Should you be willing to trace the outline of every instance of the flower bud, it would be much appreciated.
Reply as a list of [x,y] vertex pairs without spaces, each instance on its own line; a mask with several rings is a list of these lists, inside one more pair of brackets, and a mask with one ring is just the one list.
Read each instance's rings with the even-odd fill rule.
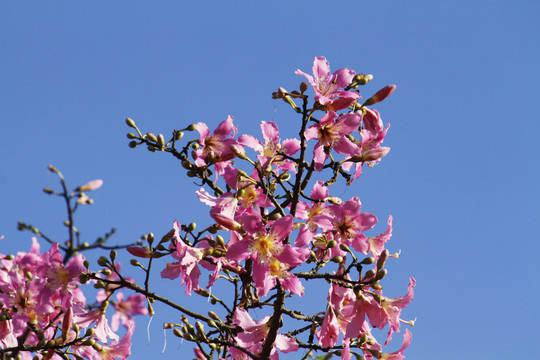
[[328,248],[335,248],[333,247],[337,246],[337,242],[333,239],[329,241],[328,240],[327,247]]
[[306,83],[305,81],[301,83],[299,89],[300,87],[300,92],[303,93],[308,89],[308,86],[307,81]]
[[268,219],[273,221],[276,220],[280,219],[283,216],[280,213],[276,212],[275,213],[271,213],[268,217]]
[[214,328],[218,328],[218,326],[214,320],[209,320],[208,323],[209,326]]
[[195,325],[197,332],[198,335],[203,338],[207,338],[206,337],[204,329],[204,325],[199,321],[197,321]]
[[382,290],[383,288],[383,286],[377,283],[369,285],[375,290]]
[[196,130],[196,126],[195,124],[191,124],[186,128],[186,130],[191,131],[192,131]]
[[385,269],[380,269],[382,270],[378,270],[376,275],[374,279],[376,281],[380,280],[386,276],[387,272],[387,270]]
[[150,249],[137,246],[129,246],[127,249],[128,252],[134,256],[142,258],[151,258],[152,256],[152,252]]
[[165,144],[165,140],[163,134],[158,134],[157,141],[158,146],[163,147]]
[[364,279],[368,279],[373,278],[376,274],[374,270],[372,269],[368,271],[364,274]]
[[191,163],[187,160],[183,160],[181,163],[182,167],[187,170],[190,170],[191,167]]
[[376,147],[378,148],[373,148],[362,153],[362,161],[371,161],[378,160],[387,155],[391,148],[387,147]]
[[48,188],[44,188],[43,191],[44,193],[48,194],[52,194],[54,191],[52,189]]
[[81,344],[87,346],[91,346],[95,345],[95,340],[91,338],[86,340]]
[[190,232],[194,231],[196,227],[196,223],[193,222],[189,224],[187,230],[188,228],[189,233]]
[[131,148],[135,148],[138,144],[136,141],[132,141],[130,142],[129,142],[128,146]]
[[146,139],[153,142],[157,142],[157,137],[152,133],[150,132],[145,135],[145,137]]
[[178,337],[183,337],[183,335],[180,329],[178,328],[174,328],[173,330],[173,334]]
[[360,264],[368,265],[373,263],[376,260],[372,257],[367,257],[361,261]]
[[183,138],[184,134],[184,132],[180,131],[176,131],[174,137],[175,135],[175,140],[179,140]]
[[218,245],[223,246],[225,245],[224,239],[221,235],[217,235],[216,237],[216,241]]
[[135,134],[130,132],[131,133],[127,133],[127,135],[126,135],[128,139],[136,139],[138,138]]
[[132,128],[136,128],[136,125],[134,121],[130,118],[126,118],[126,120],[125,121],[127,126]]
[[103,266],[103,267],[108,265],[108,259],[106,257],[102,256],[100,256],[97,261],[98,265]]
[[221,320],[217,314],[213,311],[209,311],[208,313],[209,317],[210,317],[215,320],[220,321],[221,321]]
[[141,265],[140,262],[135,259],[131,259],[130,262],[131,265],[134,266],[139,266]]
[[381,89],[377,92],[369,99],[365,102],[365,105],[371,105],[375,104],[384,100],[392,94],[396,88],[396,85],[388,85]]
[[378,269],[382,269],[384,267],[385,263],[388,258],[389,253],[387,249],[385,249],[380,255],[378,260],[377,263],[377,267]]
[[339,263],[343,262],[343,257],[339,256],[337,256],[331,259],[331,261],[335,263]]

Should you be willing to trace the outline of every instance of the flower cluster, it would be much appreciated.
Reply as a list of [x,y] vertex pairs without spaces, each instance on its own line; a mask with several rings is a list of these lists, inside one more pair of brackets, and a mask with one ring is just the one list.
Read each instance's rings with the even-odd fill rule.
[[[92,181],[68,193],[61,173],[56,168],[49,168],[60,176],[64,192],[58,193],[46,188],[46,193],[64,197],[68,205],[69,239],[64,246],[52,241],[33,227],[21,223],[19,228],[30,230],[53,244],[48,252],[41,254],[36,240],[29,253],[0,257],[0,353],[30,359],[34,353],[40,359],[124,359],[129,355],[136,314],[154,314],[152,303],[158,302],[181,314],[162,326],[176,336],[193,343],[195,358],[202,360],[279,359],[280,353],[300,352],[303,358],[323,353],[326,359],[336,355],[344,359],[401,359],[413,336],[402,325],[414,326],[414,321],[402,319],[402,311],[414,297],[415,280],[411,277],[405,295],[395,298],[385,296],[381,282],[387,274],[386,262],[399,256],[386,248],[393,232],[393,217],[389,217],[385,226],[379,229],[377,216],[363,210],[360,198],[341,199],[330,194],[335,184],[351,185],[362,173],[363,164],[374,167],[391,149],[382,145],[389,128],[373,106],[394,93],[395,85],[385,86],[362,103],[359,89],[374,77],[343,68],[332,73],[325,57],[316,57],[313,66],[313,76],[297,70],[314,88],[314,101],[310,107],[307,82],[302,82],[298,90],[290,91],[280,88],[272,97],[284,101],[300,116],[298,139],[281,139],[278,124],[261,121],[261,136],[239,133],[231,115],[213,131],[202,121],[174,131],[168,141],[163,134],[142,133],[131,118],[125,121],[136,133],[128,133],[131,149],[144,144],[150,152],[170,152],[202,187],[196,191],[197,198],[209,208],[209,224],[198,231],[196,223],[173,222],[172,228],[159,239],[150,233],[134,244],[124,246],[133,257],[129,263],[144,273],[145,282],[139,285],[123,274],[112,249],[109,258],[102,256],[98,260],[101,270],[92,272],[80,252],[92,248],[110,249],[102,244],[114,231],[92,244],[81,243],[72,218],[77,205],[93,203],[84,193],[102,186],[101,180]],[[209,299],[194,309],[150,290],[151,271],[158,267],[162,278],[173,280],[190,296],[200,296]],[[294,298],[320,296],[321,308],[299,307]],[[83,284],[93,284],[98,290],[95,304],[88,304],[82,290]],[[403,334],[400,349],[391,353],[385,349],[397,332]],[[106,316],[110,303],[114,309],[110,324]],[[197,131],[192,139],[184,139],[185,132]],[[124,288],[137,293],[126,298]],[[122,339],[117,332],[121,327],[125,329]],[[384,339],[378,340],[380,329],[385,333]],[[81,200],[71,207],[71,199]]]
[[[198,359],[267,359],[279,359],[279,352],[301,351],[340,354],[342,359],[351,359],[354,353],[367,359],[401,359],[411,340],[410,331],[404,331],[402,348],[395,352],[383,352],[395,332],[401,332],[401,323],[414,324],[401,318],[401,313],[414,296],[415,279],[411,278],[406,294],[397,298],[385,297],[380,281],[386,276],[385,262],[390,258],[398,258],[385,248],[391,237],[393,217],[389,217],[386,229],[376,236],[367,235],[378,223],[377,216],[363,211],[360,199],[355,197],[345,201],[330,194],[330,188],[342,178],[348,186],[361,175],[364,163],[373,168],[391,149],[381,146],[390,126],[385,126],[378,111],[370,107],[390,96],[395,89],[394,85],[386,86],[362,103],[358,87],[371,81],[372,75],[356,74],[352,69],[341,69],[332,73],[325,57],[316,57],[313,66],[313,76],[297,70],[297,74],[305,76],[314,89],[314,106],[309,108],[308,83],[301,83],[299,91],[289,92],[281,87],[272,97],[286,101],[300,116],[300,139],[281,139],[277,123],[261,121],[261,137],[239,133],[230,115],[211,133],[207,124],[201,123],[174,132],[169,142],[153,140],[154,134],[141,132],[132,120],[127,125],[137,130],[138,135],[129,133],[131,148],[145,143],[150,151],[170,152],[181,161],[189,176],[200,179],[204,186],[196,192],[200,201],[208,206],[212,223],[204,230],[195,233],[195,224],[174,223],[173,230],[156,245],[138,246],[129,249],[134,256],[151,259],[172,257],[173,261],[167,260],[161,276],[170,279],[180,278],[187,294],[196,293],[222,305],[221,317],[212,310],[210,318],[185,312],[184,324],[166,324],[177,336],[196,343],[195,353]],[[329,285],[326,310],[314,315],[305,314],[302,309],[290,309],[286,300],[293,296],[315,296],[308,284],[324,281]],[[228,307],[222,297],[210,291],[218,279],[232,285],[233,303]],[[179,147],[178,142],[189,130],[197,130],[200,136]],[[372,329],[389,329],[385,340],[381,345],[372,333]],[[253,309],[267,310],[268,315],[255,321],[250,314]],[[203,284],[200,279],[205,270],[210,271],[208,283]],[[189,323],[189,315],[198,319],[195,327]],[[310,183],[312,176],[320,179],[326,176],[327,180]],[[217,330],[204,330],[204,321]]]
[[[86,282],[88,264],[81,254],[75,255],[64,265],[65,258],[60,252],[58,243],[53,243],[48,252],[40,253],[40,245],[34,237],[33,244],[29,253],[21,252],[14,256],[1,255],[0,280],[0,305],[1,310],[0,327],[0,348],[3,353],[19,353],[25,359],[32,359],[31,351],[42,355],[42,359],[62,359],[65,354],[62,350],[69,348],[69,355],[83,357],[90,359],[124,359],[131,354],[131,338],[135,325],[132,316],[138,314],[147,314],[147,309],[143,306],[144,296],[131,294],[127,299],[122,292],[116,292],[116,301],[110,299],[115,290],[101,290],[97,295],[97,305],[88,304],[81,288],[81,281]],[[105,313],[110,303],[115,306],[110,327]],[[121,324],[125,327],[126,333],[121,339],[117,333]],[[79,331],[86,328],[85,332]]]

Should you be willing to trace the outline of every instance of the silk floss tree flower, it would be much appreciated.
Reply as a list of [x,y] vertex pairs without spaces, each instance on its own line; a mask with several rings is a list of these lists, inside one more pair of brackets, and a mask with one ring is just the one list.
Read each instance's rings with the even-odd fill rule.
[[350,134],[358,129],[362,120],[362,116],[356,113],[345,114],[338,117],[335,111],[329,111],[321,119],[318,124],[312,125],[306,130],[304,134],[307,140],[317,139],[319,141],[315,145],[313,155],[313,159],[316,171],[322,171],[324,163],[329,156],[329,151],[333,149],[336,152],[351,157],[359,153],[359,147],[345,136]]
[[239,262],[249,258],[254,259],[253,272],[253,278],[260,296],[264,296],[275,286],[276,280],[280,281],[284,288],[295,294],[303,295],[303,289],[298,278],[288,271],[304,262],[309,256],[310,252],[309,248],[297,248],[283,242],[291,233],[293,229],[293,218],[290,214],[277,220],[271,225],[269,230],[266,229],[261,216],[258,212],[253,211],[244,213],[242,217],[243,227],[246,233],[246,237],[230,246],[226,256]]
[[328,62],[325,57],[320,56],[315,58],[313,65],[313,76],[309,75],[298,69],[294,72],[298,75],[305,76],[313,87],[315,92],[315,100],[320,104],[323,109],[337,111],[351,106],[356,100],[362,98],[358,92],[341,90],[351,84],[355,76],[355,72],[347,68],[340,69],[330,74],[330,67]]

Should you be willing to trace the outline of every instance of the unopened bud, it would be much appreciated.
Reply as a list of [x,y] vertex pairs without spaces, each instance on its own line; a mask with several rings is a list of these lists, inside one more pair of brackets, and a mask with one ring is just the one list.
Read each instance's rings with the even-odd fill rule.
[[281,218],[283,216],[280,213],[276,212],[275,213],[271,213],[268,217],[269,220],[277,220]]
[[364,274],[364,279],[368,279],[373,278],[376,274],[374,270],[372,269],[368,271]]
[[101,273],[107,276],[111,275],[112,272],[108,269],[105,269],[101,271]]
[[191,131],[197,130],[196,129],[196,128],[195,124],[190,124],[186,129],[186,130]]
[[376,281],[380,280],[386,276],[387,272],[387,270],[385,269],[380,269],[382,270],[378,270],[376,275],[374,279]]
[[137,137],[135,134],[130,132],[131,133],[127,133],[127,135],[126,135],[128,139],[136,139]]
[[130,118],[126,118],[125,123],[126,121],[126,125],[132,128],[136,128],[136,125],[134,121]]
[[300,92],[303,93],[308,89],[308,86],[307,81],[306,83],[305,81],[301,83],[299,89],[300,87]]
[[173,334],[178,337],[183,337],[183,335],[180,329],[178,328],[174,328],[173,330]]
[[186,170],[190,170],[191,166],[191,163],[187,160],[183,160],[181,163],[182,167],[186,169]]
[[130,148],[134,148],[138,145],[137,141],[132,141],[131,142],[130,141],[128,145]]
[[157,138],[157,142],[158,146],[163,147],[165,144],[165,140],[163,134],[159,134]]
[[349,247],[345,244],[344,245],[343,243],[339,245],[339,247],[342,251],[349,252],[350,252],[350,251]]
[[378,269],[382,269],[384,267],[385,263],[388,258],[389,253],[387,249],[385,249],[380,255],[378,260],[377,263],[377,267]]
[[333,258],[332,259],[331,261],[335,263],[339,263],[343,262],[343,257],[339,256],[337,256]]
[[334,248],[337,244],[337,242],[333,239],[329,241],[328,240],[327,247],[328,248]]
[[82,343],[82,345],[89,346],[93,346],[95,344],[95,340],[91,338],[86,340]]
[[148,151],[153,152],[157,151],[156,150],[156,148],[152,145],[148,145],[147,147]]
[[359,263],[362,264],[367,265],[371,264],[376,260],[372,257],[368,257],[364,259]]
[[134,266],[139,266],[141,265],[140,262],[135,259],[131,259],[130,262],[131,265]]
[[220,246],[224,246],[225,244],[224,239],[221,235],[217,235],[216,237],[216,241]]
[[206,338],[205,332],[204,329],[204,325],[199,321],[197,321],[195,325],[197,332],[197,334],[201,337]]
[[175,131],[175,140],[179,140],[183,138],[184,134],[185,133],[181,131],[177,131],[176,133]]
[[117,255],[117,254],[116,250],[111,250],[110,253],[110,258],[113,262],[116,259]]
[[44,193],[48,194],[52,194],[54,191],[52,189],[48,188],[44,188],[43,191]]
[[215,320],[220,321],[221,321],[218,315],[213,311],[209,311],[208,313],[209,317],[210,317]]
[[383,286],[377,283],[369,285],[375,290],[382,290],[383,288]]
[[387,155],[391,148],[387,147],[376,147],[378,148],[374,148],[362,153],[362,161],[372,161],[377,160]]
[[108,264],[108,259],[106,257],[102,256],[100,256],[97,262],[99,264],[97,265],[103,266],[107,266]]
[[326,198],[323,200],[330,202],[332,204],[336,205],[340,205],[342,203],[342,199],[341,199],[337,197],[331,196]]
[[396,85],[388,85],[383,88],[376,93],[369,99],[365,102],[365,105],[371,105],[375,104],[384,100],[392,94],[396,88]]
[[189,224],[187,230],[188,228],[189,233],[190,232],[194,231],[196,227],[196,223],[193,222]]
[[146,139],[153,142],[157,142],[157,137],[152,133],[150,132],[145,135],[145,137]]

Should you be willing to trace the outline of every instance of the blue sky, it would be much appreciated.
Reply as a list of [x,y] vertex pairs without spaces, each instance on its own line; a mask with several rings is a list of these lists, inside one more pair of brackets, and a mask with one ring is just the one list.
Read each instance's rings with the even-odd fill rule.
[[[376,214],[382,222],[391,213],[395,220],[390,250],[402,250],[401,258],[392,264],[387,279],[389,296],[403,296],[409,275],[417,278],[416,298],[403,315],[417,319],[407,359],[492,359],[525,358],[536,352],[540,272],[538,268],[540,208],[539,171],[540,102],[539,77],[540,2],[534,1],[391,1],[230,2],[130,1],[103,2],[1,2],[0,7],[0,142],[0,235],[0,253],[29,249],[30,234],[16,231],[17,220],[32,223],[53,237],[64,240],[62,203],[41,193],[43,187],[57,187],[57,179],[45,169],[50,163],[62,170],[72,188],[96,177],[106,182],[94,195],[95,204],[78,214],[78,227],[89,241],[116,226],[115,242],[127,243],[148,232],[164,235],[174,222],[206,221],[207,208],[193,194],[198,187],[186,179],[179,163],[169,156],[127,147],[125,117],[132,117],[144,130],[163,134],[202,120],[212,128],[231,114],[241,133],[260,134],[259,121],[276,121],[284,135],[293,133],[294,116],[285,105],[273,101],[270,94],[281,86],[293,90],[303,79],[293,73],[298,68],[309,72],[314,56],[326,56],[333,70],[346,67],[375,76],[364,92],[367,97],[386,84],[397,84],[397,91],[378,108],[391,127],[384,144],[393,149],[381,164],[366,172],[351,188],[335,190],[345,197],[360,196],[365,210]],[[171,314],[158,314],[151,324],[152,340],[147,346],[144,320],[140,320],[133,358],[178,358],[178,351],[191,351],[171,336],[163,356],[160,323]],[[167,281],[156,285],[181,300],[183,290]]]

